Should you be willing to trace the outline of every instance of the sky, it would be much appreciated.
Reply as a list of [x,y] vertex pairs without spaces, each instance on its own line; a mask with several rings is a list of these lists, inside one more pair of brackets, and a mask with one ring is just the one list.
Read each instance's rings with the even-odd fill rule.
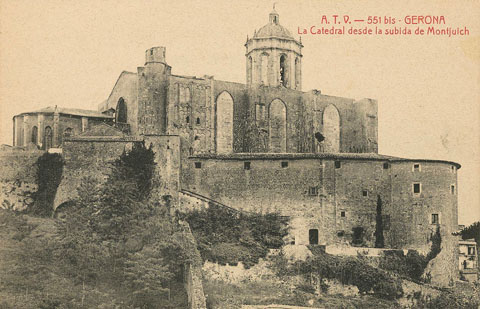
[[[467,36],[449,37],[438,36],[332,35],[302,35],[303,50],[302,69],[303,90],[319,89],[324,94],[360,99],[369,98],[378,100],[379,122],[379,153],[401,157],[451,160],[463,165],[458,173],[459,223],[468,225],[480,219],[480,3],[476,1],[376,1],[300,1],[276,0],[276,7],[281,23],[298,39],[298,28],[321,27],[321,15],[348,15],[352,18],[367,20],[368,16],[392,17],[405,20],[405,16],[420,15],[444,16],[446,23],[437,27],[467,27],[471,33]],[[12,115],[49,106],[57,106],[94,109],[107,98],[121,72],[125,70],[135,72],[137,67],[144,65],[144,51],[153,46],[165,46],[167,62],[172,66],[172,73],[197,76],[212,75],[217,79],[245,83],[245,40],[266,23],[274,1],[216,1],[131,1],[0,0],[0,144],[12,144]],[[406,26],[398,23],[394,25],[381,25],[385,30]],[[426,25],[407,25],[412,30]],[[361,23],[353,25],[359,28],[367,26]]]

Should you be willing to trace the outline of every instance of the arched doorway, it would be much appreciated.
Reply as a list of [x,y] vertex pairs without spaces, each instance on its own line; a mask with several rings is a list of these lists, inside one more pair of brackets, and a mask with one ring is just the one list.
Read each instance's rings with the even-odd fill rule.
[[37,126],[33,126],[32,128],[31,137],[31,142],[36,145],[37,145],[38,139],[38,130]]
[[275,152],[277,153],[286,152],[286,107],[284,103],[280,99],[276,99],[271,102],[269,109],[269,146],[270,152]]
[[47,150],[53,147],[53,134],[52,130],[50,126],[46,126],[48,127],[45,127],[44,136],[44,149]]
[[324,144],[324,152],[340,152],[340,118],[339,113],[336,107],[332,103],[325,108],[323,115],[323,136],[325,137]]
[[229,153],[233,152],[233,99],[229,93],[224,90],[217,98],[216,104],[217,106],[216,119],[217,123],[216,130],[216,137],[217,153]]
[[127,123],[127,106],[123,98],[120,98],[118,101],[116,111],[116,122],[119,123]]

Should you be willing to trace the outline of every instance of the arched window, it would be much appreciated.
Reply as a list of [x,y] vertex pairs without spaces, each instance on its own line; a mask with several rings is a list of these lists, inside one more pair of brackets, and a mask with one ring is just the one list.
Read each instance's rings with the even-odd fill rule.
[[323,135],[325,138],[324,142],[324,146],[325,152],[340,152],[340,118],[339,113],[336,107],[332,103],[325,108],[323,115]]
[[265,53],[261,55],[261,80],[264,85],[268,85],[268,54],[265,54]]
[[37,145],[38,139],[38,130],[37,126],[33,126],[32,129],[31,142],[36,145]]
[[127,106],[123,98],[120,98],[118,101],[116,111],[116,122],[119,123],[127,123]]
[[286,87],[287,85],[287,59],[286,55],[282,55],[280,58],[280,66],[279,70],[280,74],[280,83],[284,86]]
[[274,152],[278,153],[282,152],[286,152],[286,107],[284,103],[278,99],[274,99],[271,103],[269,107],[269,136],[270,152]]
[[64,137],[69,137],[74,135],[73,133],[73,129],[69,127],[70,128],[66,128],[64,131]]
[[216,137],[217,153],[229,153],[233,152],[233,99],[228,92],[224,91],[217,98],[216,104],[217,106],[216,119],[217,123],[216,130]]
[[44,132],[44,149],[47,150],[53,147],[53,134],[52,130],[50,126],[46,126]]
[[300,83],[300,61],[298,57],[296,57],[295,62],[295,88],[297,89],[299,87]]

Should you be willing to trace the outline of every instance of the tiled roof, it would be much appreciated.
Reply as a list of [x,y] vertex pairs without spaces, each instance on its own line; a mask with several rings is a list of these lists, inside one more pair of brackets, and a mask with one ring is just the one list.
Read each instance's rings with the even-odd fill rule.
[[89,110],[72,108],[67,108],[50,106],[41,109],[29,112],[25,112],[18,115],[17,116],[28,114],[43,113],[47,114],[54,113],[56,108],[58,113],[62,114],[78,116],[90,117],[101,118],[105,118],[110,119],[114,116],[102,114],[101,112],[93,110]]
[[455,162],[442,160],[428,159],[417,159],[403,158],[373,153],[232,153],[230,154],[195,154],[189,158],[207,159],[230,160],[280,160],[285,159],[289,160],[310,159],[322,159],[355,160],[371,160],[378,161],[399,162],[403,161],[408,162],[422,162],[443,163],[452,164],[459,168],[462,166]]

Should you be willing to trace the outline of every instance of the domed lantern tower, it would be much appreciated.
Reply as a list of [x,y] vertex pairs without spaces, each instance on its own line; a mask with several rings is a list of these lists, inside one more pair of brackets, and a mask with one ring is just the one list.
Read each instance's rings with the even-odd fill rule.
[[253,38],[247,40],[245,45],[246,49],[246,77],[247,85],[281,86],[292,89],[301,90],[301,63],[302,55],[301,50],[303,46],[301,42],[294,39],[290,32],[279,23],[279,16],[274,7],[272,12],[269,15],[269,23],[264,26],[254,33]]

